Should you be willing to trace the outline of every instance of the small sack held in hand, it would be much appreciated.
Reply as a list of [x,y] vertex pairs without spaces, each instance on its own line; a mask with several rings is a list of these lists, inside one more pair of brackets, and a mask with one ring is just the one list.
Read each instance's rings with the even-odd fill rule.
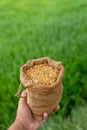
[[[48,114],[52,112],[55,107],[59,102],[61,99],[63,88],[62,83],[62,79],[64,72],[64,67],[63,67],[61,62],[59,62],[49,59],[51,58],[45,57],[44,58],[36,59],[34,59],[28,62],[24,65],[21,67],[20,72],[20,78],[21,84],[22,84],[26,87],[27,95],[27,103],[29,106],[32,112],[34,118],[39,121],[40,119],[41,121],[44,112],[48,113]],[[27,76],[26,71],[36,65],[40,65],[42,64],[46,64],[51,67],[57,70],[58,70],[58,74],[55,82],[54,82],[50,84],[40,84],[32,82],[31,83],[31,79]]]

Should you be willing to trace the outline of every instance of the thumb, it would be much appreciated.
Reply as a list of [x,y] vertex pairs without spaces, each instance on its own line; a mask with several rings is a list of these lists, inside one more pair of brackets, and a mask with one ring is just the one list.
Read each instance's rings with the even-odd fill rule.
[[26,104],[26,99],[27,95],[26,90],[24,90],[21,95],[19,102],[19,105],[23,105]]

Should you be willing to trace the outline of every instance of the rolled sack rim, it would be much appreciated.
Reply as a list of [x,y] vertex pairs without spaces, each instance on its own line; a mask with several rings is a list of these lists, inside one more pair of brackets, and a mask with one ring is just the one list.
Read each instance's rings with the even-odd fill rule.
[[[42,57],[44,58],[34,59],[30,61],[29,61],[20,68],[20,80],[23,85],[27,88],[29,87],[30,88],[35,88],[33,89],[37,88],[35,89],[44,88],[45,88],[49,90],[50,89],[54,88],[58,86],[58,83],[59,85],[62,80],[64,73],[64,68],[61,61],[60,63],[58,60],[58,62],[51,59],[47,57]],[[48,63],[48,65],[52,67],[57,69],[59,72],[57,79],[53,84],[49,85],[43,85],[33,84],[29,82],[29,79],[26,75],[24,71],[26,71],[24,70],[32,67],[32,66],[40,64],[44,64],[42,63]]]

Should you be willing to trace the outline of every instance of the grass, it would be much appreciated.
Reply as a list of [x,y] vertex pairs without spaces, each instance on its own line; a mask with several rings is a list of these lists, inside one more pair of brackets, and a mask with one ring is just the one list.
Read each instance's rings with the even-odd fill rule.
[[58,115],[50,117],[50,118],[46,124],[42,126],[44,127],[41,128],[41,130],[47,130],[45,129],[50,130],[54,130],[52,129],[57,130],[86,130],[87,128],[87,121],[86,123],[87,117],[87,106],[85,106],[83,107],[85,108],[81,107],[74,109],[72,109],[71,116],[66,119],[68,120],[61,118],[63,117],[58,116]]
[[[65,68],[65,75],[63,81],[64,87],[64,91],[62,100],[60,104],[61,106],[61,110],[59,113],[60,117],[66,117],[67,115],[71,116],[72,109],[80,105],[84,104],[87,100],[87,68],[86,70],[87,62],[87,53],[86,55],[87,47],[87,0],[70,0],[72,1],[66,0],[46,0],[42,1],[40,0],[34,1],[36,0],[29,1],[25,0],[8,0],[6,1],[0,0],[0,101],[1,99],[0,106],[0,130],[6,130],[8,126],[12,123],[15,117],[17,106],[18,99],[14,96],[17,90],[19,83],[20,83],[19,78],[19,72],[20,66],[24,64],[28,60],[41,57],[48,56],[53,59],[62,61]],[[48,127],[46,124],[46,129],[52,129],[48,122]],[[54,121],[55,126],[55,116],[50,120]],[[84,110],[84,108],[81,109]],[[61,122],[60,125],[61,128]],[[76,111],[77,113],[77,108]],[[68,130],[68,125],[67,128]]]

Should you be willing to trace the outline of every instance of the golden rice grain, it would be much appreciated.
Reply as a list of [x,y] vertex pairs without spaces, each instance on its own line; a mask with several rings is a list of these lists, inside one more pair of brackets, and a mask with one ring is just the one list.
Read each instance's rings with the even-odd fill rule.
[[51,67],[47,64],[39,64],[41,65],[36,65],[31,68],[26,70],[26,74],[29,79],[31,83],[45,85],[50,85],[55,82],[58,76],[58,70]]

